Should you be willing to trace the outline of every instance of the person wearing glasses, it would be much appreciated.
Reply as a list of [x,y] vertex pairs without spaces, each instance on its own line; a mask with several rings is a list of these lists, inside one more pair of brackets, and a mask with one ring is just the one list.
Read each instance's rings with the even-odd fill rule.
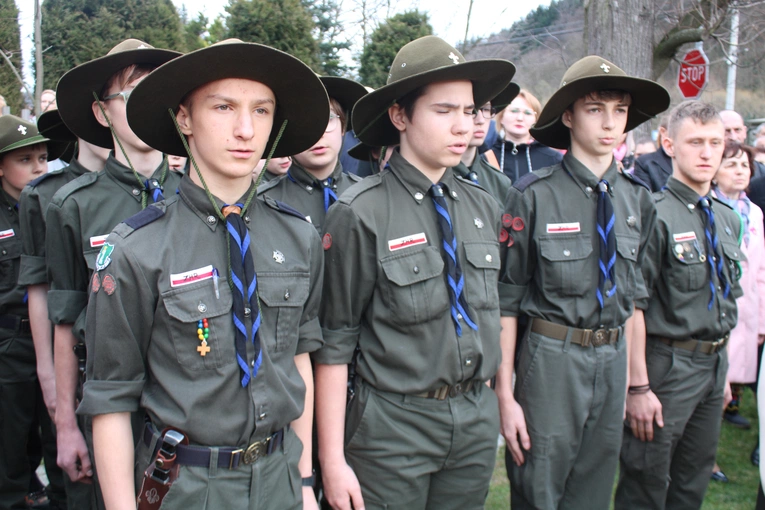
[[[178,56],[178,52],[156,49],[141,40],[127,39],[111,49],[106,56],[84,63],[65,74],[58,83],[57,96],[61,118],[74,135],[92,144],[111,150],[103,171],[86,173],[62,187],[53,197],[46,214],[46,263],[50,290],[48,296],[48,314],[54,325],[54,363],[56,375],[56,416],[58,460],[71,482],[81,482],[69,488],[70,498],[76,496],[82,508],[104,508],[103,502],[91,459],[92,445],[90,417],[75,416],[75,409],[81,396],[81,376],[85,361],[85,314],[90,290],[96,280],[91,280],[92,272],[105,262],[96,258],[107,236],[118,223],[142,210],[148,203],[163,200],[163,191],[174,195],[181,175],[169,170],[162,154],[148,146],[135,135],[127,123],[126,108],[129,95],[136,85],[156,67]],[[135,416],[136,424],[142,425],[143,416]]]
[[561,153],[534,140],[530,133],[530,128],[534,125],[541,110],[541,104],[528,90],[522,89],[508,107],[498,114],[495,121],[499,130],[499,134],[492,148],[502,171],[514,182],[529,172],[560,163],[563,157]]
[[356,102],[368,92],[363,85],[348,79],[337,77],[319,77],[328,92],[330,104],[330,115],[324,135],[309,149],[293,156],[293,162],[286,175],[273,179],[259,187],[258,194],[268,196],[291,206],[299,211],[321,232],[326,212],[342,193],[361,178],[353,174],[345,173],[339,158],[342,147],[343,139],[348,124],[347,120]]

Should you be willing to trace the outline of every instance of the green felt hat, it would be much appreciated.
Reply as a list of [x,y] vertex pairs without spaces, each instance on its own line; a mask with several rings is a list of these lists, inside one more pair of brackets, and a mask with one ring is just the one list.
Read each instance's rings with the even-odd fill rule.
[[[511,82],[508,86],[490,101],[492,106],[496,109],[497,113],[503,110],[513,101],[520,91],[520,87],[518,84]],[[480,108],[481,104],[476,106]]]
[[47,144],[48,154],[48,161],[54,160],[59,158],[66,148],[67,144],[54,142],[40,134],[35,124],[12,115],[5,115],[0,118],[0,155],[21,148],[43,143]]
[[254,80],[268,86],[275,95],[277,104],[272,130],[264,155],[269,153],[284,120],[289,121],[272,157],[290,156],[304,151],[320,139],[326,129],[329,116],[329,103],[326,91],[318,76],[300,60],[286,53],[261,44],[243,42],[237,39],[229,39],[185,55],[169,62],[154,71],[137,86],[131,95],[127,111],[128,122],[136,135],[151,147],[168,154],[187,156],[183,143],[168,110],[176,112],[183,98],[196,89],[211,82],[228,78],[234,78]]
[[410,92],[428,84],[446,81],[468,80],[472,82],[474,102],[478,108],[505,89],[515,73],[515,66],[509,61],[502,59],[492,59],[468,61],[455,48],[436,36],[425,36],[407,44],[399,50],[392,64],[386,85],[370,93],[359,100],[353,110],[353,124],[357,137],[363,142],[377,146],[399,144],[399,132],[390,121],[387,111],[394,103]]
[[560,87],[546,103],[530,133],[534,139],[545,145],[560,149],[567,149],[570,144],[570,130],[562,123],[562,115],[567,108],[580,98],[590,93],[603,90],[622,90],[629,93],[631,97],[625,133],[667,109],[670,103],[670,96],[666,89],[653,81],[630,76],[617,66],[599,56],[592,55],[583,58],[572,65],[563,76]]
[[320,79],[326,90],[329,98],[337,100],[345,112],[347,117],[347,128],[352,130],[351,115],[354,106],[359,99],[368,93],[367,89],[362,84],[346,78],[329,76],[320,76]]
[[37,119],[37,128],[40,133],[51,140],[63,142],[77,142],[77,136],[66,126],[61,117],[60,112],[56,109],[52,109],[41,114]]
[[131,65],[151,65],[158,66],[180,55],[178,52],[154,48],[150,45],[137,39],[127,39],[110,50],[107,55],[82,64],[68,71],[58,82],[56,94],[58,106],[62,120],[76,136],[100,147],[113,148],[113,138],[109,128],[100,124],[93,114],[92,107],[94,100],[93,93],[100,94],[107,82],[114,74]]

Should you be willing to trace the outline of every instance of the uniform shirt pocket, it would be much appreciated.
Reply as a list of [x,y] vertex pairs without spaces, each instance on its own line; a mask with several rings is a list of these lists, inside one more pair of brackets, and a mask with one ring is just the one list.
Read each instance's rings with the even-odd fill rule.
[[[728,277],[731,283],[738,281],[741,277],[744,269],[743,265],[747,262],[747,258],[740,246],[734,243],[721,242],[725,263],[726,264]],[[740,298],[743,294],[743,289],[741,289],[739,285],[732,285],[733,289],[734,298]]]
[[303,314],[303,309],[309,295],[310,275],[306,272],[294,272],[266,273],[257,273],[258,283],[258,294],[263,306],[261,310],[263,315],[261,325],[260,333],[261,342],[265,343],[267,351],[271,353],[286,351],[293,356],[297,349],[300,322]]
[[489,241],[469,241],[463,243],[467,264],[462,264],[466,284],[466,297],[468,306],[477,309],[496,309],[499,303],[498,286],[500,264],[498,243]]
[[635,292],[637,275],[636,268],[640,241],[639,236],[626,234],[616,234],[617,252],[621,263],[617,262],[617,266],[615,272],[618,288],[623,289],[624,294],[632,300]]
[[[216,297],[212,280],[206,280],[164,292],[161,298],[169,317],[169,327],[178,363],[189,370],[209,370],[219,368],[235,362],[235,352],[232,310],[232,294],[224,278],[219,287],[219,298]],[[207,318],[209,333],[207,343],[210,350],[204,357],[197,349],[202,344],[198,337],[198,322]]]
[[414,325],[432,320],[446,313],[450,306],[448,292],[443,274],[445,264],[437,248],[429,246],[420,250],[386,257],[380,261],[386,280],[382,285],[382,294],[386,307],[390,310],[392,321],[402,325]]
[[19,237],[15,236],[4,240],[0,241],[0,289],[7,291],[15,287],[17,283],[20,263],[20,259],[22,251],[22,244]]
[[709,265],[706,259],[702,261],[698,255],[692,258],[684,255],[684,259],[680,259],[676,254],[672,254],[668,270],[668,276],[672,286],[683,292],[690,292],[699,290],[709,283]]
[[556,234],[552,236],[539,238],[538,243],[540,255],[543,260],[539,264],[541,275],[542,287],[545,291],[565,296],[584,296],[587,291],[595,286],[593,279],[597,274],[589,269],[594,266],[588,262],[593,250],[591,236],[587,234]]

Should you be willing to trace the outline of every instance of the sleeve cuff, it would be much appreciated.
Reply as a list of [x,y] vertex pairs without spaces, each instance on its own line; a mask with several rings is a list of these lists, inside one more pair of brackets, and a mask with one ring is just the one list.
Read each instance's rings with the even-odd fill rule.
[[360,335],[360,327],[346,328],[339,330],[333,330],[323,329],[324,346],[312,354],[312,358],[315,363],[330,365],[349,364],[352,360],[355,348],[358,343]]
[[20,258],[20,270],[18,280],[18,285],[25,286],[43,284],[47,283],[47,274],[45,257],[41,257],[22,254]]
[[520,313],[520,305],[528,287],[499,282],[498,286],[499,296],[499,304],[501,316],[518,316]]
[[77,320],[81,312],[86,308],[88,296],[86,292],[78,291],[50,290],[48,294],[48,308],[50,320],[55,324],[74,324]]
[[296,354],[310,353],[321,349],[324,344],[321,327],[318,318],[315,318],[305,323],[300,325],[299,332],[299,337]]
[[96,415],[125,412],[134,412],[138,410],[140,398],[144,385],[144,381],[106,381],[90,380],[85,382],[83,389],[83,398],[77,410],[78,415]]

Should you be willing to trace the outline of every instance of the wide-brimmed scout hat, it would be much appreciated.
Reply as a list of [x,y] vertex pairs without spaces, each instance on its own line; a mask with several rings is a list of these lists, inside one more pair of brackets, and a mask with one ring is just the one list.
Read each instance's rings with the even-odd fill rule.
[[309,148],[320,139],[326,129],[329,116],[329,102],[325,88],[317,75],[300,60],[286,53],[261,44],[243,42],[237,39],[228,39],[205,48],[194,51],[165,64],[146,77],[132,92],[127,111],[128,121],[134,133],[148,145],[167,154],[188,156],[168,109],[177,112],[178,106],[188,94],[201,86],[220,79],[235,78],[254,80],[268,86],[276,97],[276,110],[270,137],[263,156],[268,155],[284,121],[287,125],[272,157],[292,156]]
[[[503,110],[513,101],[520,91],[520,87],[517,83],[510,82],[507,87],[496,96],[490,100],[491,104],[496,110],[497,113]],[[476,105],[477,109],[483,105]]]
[[116,73],[131,65],[150,65],[159,66],[181,54],[172,50],[157,49],[142,41],[135,39],[127,39],[111,49],[106,56],[89,61],[70,70],[59,80],[56,92],[57,102],[61,117],[72,132],[81,138],[95,145],[106,148],[113,148],[113,139],[109,128],[101,125],[94,116],[92,109],[94,98],[93,93],[100,94],[107,81]]
[[468,80],[473,83],[473,97],[476,105],[482,105],[505,89],[515,73],[515,66],[509,61],[502,59],[491,59],[468,61],[455,48],[436,36],[425,36],[407,44],[400,49],[392,63],[386,85],[370,93],[359,100],[353,110],[353,125],[357,136],[362,142],[377,146],[399,144],[399,132],[390,121],[387,111],[396,101],[418,88],[433,83],[445,81]]
[[541,143],[559,149],[567,149],[570,144],[570,131],[562,122],[561,117],[565,110],[577,100],[589,93],[604,90],[622,90],[629,93],[631,98],[625,132],[629,131],[667,109],[670,103],[670,96],[666,89],[653,81],[629,76],[621,69],[609,61],[598,56],[592,55],[583,58],[572,65],[563,76],[560,87],[547,102],[530,132],[531,136]]
[[347,120],[346,127],[352,129],[351,115],[353,108],[357,101],[368,93],[367,88],[361,84],[352,80],[346,78],[329,76],[320,76],[320,80],[325,87],[328,96],[338,102],[346,113]]
[[37,119],[37,127],[40,134],[53,142],[60,143],[63,147],[63,151],[59,158],[67,162],[71,161],[75,154],[77,142],[77,138],[65,124],[61,118],[59,111],[55,108],[42,113]]
[[0,155],[21,148],[43,143],[47,144],[48,153],[47,157],[48,161],[58,159],[65,149],[68,144],[62,143],[54,142],[40,134],[35,124],[12,115],[5,115],[0,118]]

